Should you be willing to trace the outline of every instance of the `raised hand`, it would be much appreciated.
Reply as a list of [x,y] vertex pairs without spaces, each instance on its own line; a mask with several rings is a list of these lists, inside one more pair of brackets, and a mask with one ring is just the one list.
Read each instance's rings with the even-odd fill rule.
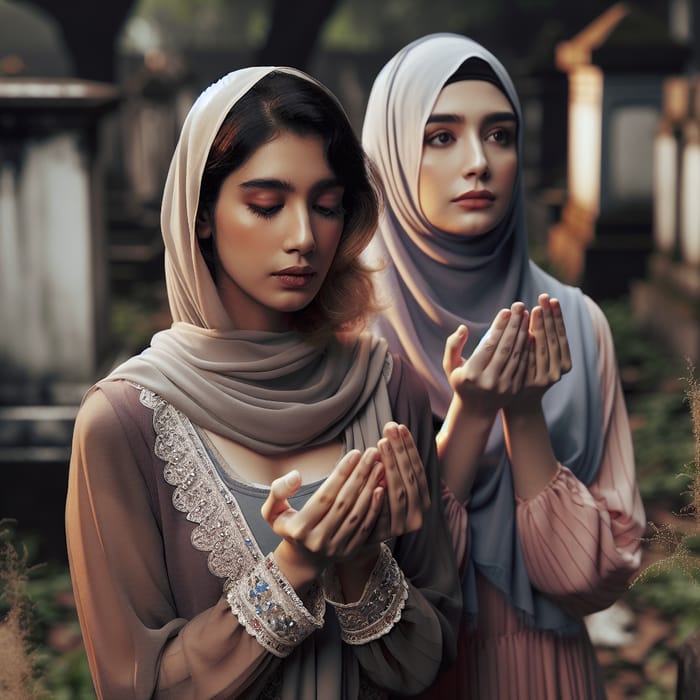
[[294,546],[299,557],[306,560],[307,565],[315,566],[319,572],[332,561],[352,556],[366,541],[380,513],[384,496],[384,467],[381,463],[379,450],[374,446],[363,453],[357,450],[350,451],[339,462],[325,481],[300,510],[294,509],[287,499],[296,492],[301,484],[300,474],[295,470],[272,482],[270,493],[260,511],[275,533]]
[[485,414],[494,414],[511,400],[520,390],[523,384],[528,366],[527,351],[529,313],[522,302],[514,302],[510,308],[499,311],[487,332],[468,359],[462,358],[462,352],[468,336],[467,326],[461,326],[447,339],[443,359],[443,368],[453,390],[461,399],[463,404]]
[[378,444],[381,461],[384,467],[386,492],[380,516],[370,537],[370,542],[379,542],[420,528],[422,524],[423,514],[430,506],[429,488],[422,462],[410,431],[404,426],[390,421],[384,428],[383,437]]
[[344,456],[321,486],[300,510],[293,509],[288,500],[301,486],[300,474],[295,470],[273,482],[268,497],[262,508],[262,515],[277,534],[300,550],[296,553],[308,564],[321,570],[332,561],[343,561],[363,553],[363,548],[373,546],[384,540],[421,528],[424,511],[430,507],[429,489],[422,462],[411,434],[405,426],[390,422],[385,427],[377,446],[369,448],[363,454],[354,449]]
[[530,336],[528,358],[528,366],[522,390],[518,398],[518,402],[540,401],[545,392],[571,370],[572,361],[561,307],[557,299],[550,299],[549,294],[539,294],[538,305],[533,308],[530,317]]

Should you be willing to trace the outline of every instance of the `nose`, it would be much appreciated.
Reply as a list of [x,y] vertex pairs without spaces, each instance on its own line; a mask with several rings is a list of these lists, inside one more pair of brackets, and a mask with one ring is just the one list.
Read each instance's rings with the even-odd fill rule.
[[294,217],[290,223],[290,227],[285,242],[285,248],[286,252],[296,252],[303,256],[308,255],[314,251],[316,247],[316,241],[312,225],[310,212],[306,206],[300,206],[296,208]]
[[464,170],[463,174],[465,179],[473,177],[477,180],[486,181],[489,177],[489,166],[483,142],[479,133],[474,132],[470,132],[465,139]]

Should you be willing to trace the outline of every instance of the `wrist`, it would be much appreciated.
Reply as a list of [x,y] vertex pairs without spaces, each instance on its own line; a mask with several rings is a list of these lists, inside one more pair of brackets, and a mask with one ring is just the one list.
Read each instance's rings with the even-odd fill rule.
[[339,574],[348,571],[366,570],[371,572],[380,554],[380,543],[366,545],[353,557],[336,563],[336,569]]
[[373,544],[365,547],[354,557],[335,564],[335,571],[345,598],[349,601],[356,601],[361,597],[367,582],[379,558],[380,552],[380,544]]
[[502,409],[507,420],[512,421],[516,420],[521,421],[528,421],[542,413],[542,397],[538,395],[523,395],[515,397]]
[[274,551],[274,556],[278,567],[297,592],[304,592],[321,574],[327,563],[319,557],[315,557],[309,552],[304,552],[300,546],[283,539]]

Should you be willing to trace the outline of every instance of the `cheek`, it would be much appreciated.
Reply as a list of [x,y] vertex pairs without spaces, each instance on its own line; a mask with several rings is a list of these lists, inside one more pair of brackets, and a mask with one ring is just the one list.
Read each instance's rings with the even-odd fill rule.
[[517,175],[518,165],[517,154],[508,154],[508,156],[504,158],[501,164],[501,172],[504,183],[508,185],[512,191]]
[[328,267],[330,267],[338,249],[342,235],[344,224],[341,222],[328,222],[320,233],[318,245],[326,261]]
[[445,190],[440,178],[441,170],[434,163],[429,160],[424,160],[420,171],[418,185],[418,202],[421,210],[426,216],[430,217],[430,213],[434,211],[438,205],[437,197],[440,192]]

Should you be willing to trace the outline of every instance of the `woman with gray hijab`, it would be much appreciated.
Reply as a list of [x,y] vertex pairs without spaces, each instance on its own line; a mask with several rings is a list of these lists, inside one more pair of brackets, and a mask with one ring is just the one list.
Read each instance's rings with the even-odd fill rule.
[[463,584],[464,618],[457,662],[435,687],[434,696],[480,699],[587,700],[604,697],[602,677],[582,618],[615,602],[640,564],[640,543],[645,517],[636,481],[631,437],[610,331],[602,311],[588,296],[548,275],[529,258],[522,189],[522,115],[513,83],[501,63],[478,43],[457,34],[434,34],[418,39],[398,52],[379,73],[370,95],[363,130],[363,146],[378,168],[387,201],[367,257],[380,266],[377,283],[383,310],[374,321],[374,331],[418,370],[428,385],[433,413],[441,428],[437,442],[446,488],[444,502]]

